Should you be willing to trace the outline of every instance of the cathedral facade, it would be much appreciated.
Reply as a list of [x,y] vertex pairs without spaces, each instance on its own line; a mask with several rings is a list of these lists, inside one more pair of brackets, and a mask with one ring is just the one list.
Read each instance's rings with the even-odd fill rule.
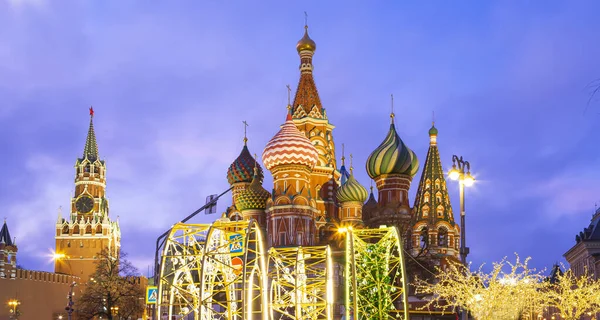
[[306,25],[304,35],[296,47],[300,60],[300,77],[293,102],[289,100],[287,109],[281,108],[281,116],[285,119],[280,129],[265,146],[262,155],[262,164],[273,176],[273,187],[262,187],[264,172],[258,160],[250,154],[246,137],[240,155],[230,166],[227,172],[228,181],[233,188],[233,204],[225,213],[230,220],[255,219],[264,231],[269,247],[308,246],[323,244],[340,245],[332,241],[337,230],[344,227],[363,228],[377,228],[382,225],[398,227],[403,237],[405,254],[411,276],[432,276],[436,265],[441,268],[450,261],[459,261],[460,228],[455,221],[438,148],[438,130],[433,123],[429,131],[429,149],[424,161],[415,200],[409,198],[409,190],[420,164],[417,156],[401,138],[396,129],[394,113],[390,114],[389,131],[378,146],[374,144],[365,166],[367,173],[375,183],[377,190],[368,190],[355,178],[352,162],[347,170],[343,151],[339,168],[336,161],[333,126],[320,99],[313,73],[313,57],[316,51],[316,43],[310,39]]

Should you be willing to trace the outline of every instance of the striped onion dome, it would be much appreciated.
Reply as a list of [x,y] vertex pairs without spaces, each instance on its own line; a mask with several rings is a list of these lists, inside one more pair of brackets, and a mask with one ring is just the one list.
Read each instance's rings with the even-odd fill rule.
[[400,174],[409,175],[412,177],[418,172],[419,163],[415,153],[406,146],[397,133],[393,121],[390,126],[390,129],[385,139],[371,154],[368,158],[366,166],[367,171],[370,177],[374,179],[380,175],[389,174]]
[[341,186],[337,191],[336,195],[337,199],[340,203],[357,201],[363,203],[368,197],[368,193],[366,189],[355,179],[353,174],[350,175],[346,183]]
[[[256,174],[250,185],[236,197],[235,201],[235,205],[238,210],[242,212],[246,210],[264,210],[266,207],[266,203],[271,195],[267,190],[263,188],[260,182],[260,178]],[[256,170],[255,173],[259,171]]]
[[286,121],[281,127],[280,131],[269,141],[265,147],[262,157],[265,167],[269,170],[280,165],[292,164],[301,165],[306,165],[312,169],[317,163],[318,159],[318,153],[316,149],[311,143],[309,139],[300,131],[292,121],[291,114],[288,113]]
[[230,166],[227,172],[227,179],[230,185],[243,182],[248,183],[252,182],[253,178],[254,167],[256,166],[258,169],[258,176],[261,184],[264,176],[262,169],[255,160],[250,153],[246,144],[244,146],[240,154]]

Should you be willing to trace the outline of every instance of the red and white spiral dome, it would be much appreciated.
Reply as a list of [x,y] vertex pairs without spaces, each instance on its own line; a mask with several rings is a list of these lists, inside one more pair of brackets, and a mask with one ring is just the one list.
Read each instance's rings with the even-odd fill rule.
[[280,131],[269,141],[265,147],[262,157],[263,162],[266,168],[271,171],[275,167],[282,165],[288,165],[292,164],[299,165],[305,165],[312,169],[318,163],[318,153],[316,149],[311,143],[309,139],[300,131],[292,121],[291,115],[288,113],[286,121],[281,127]]

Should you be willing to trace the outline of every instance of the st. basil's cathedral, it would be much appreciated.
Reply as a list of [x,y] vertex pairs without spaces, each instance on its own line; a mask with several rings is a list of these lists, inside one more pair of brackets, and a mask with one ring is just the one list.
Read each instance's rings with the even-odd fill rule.
[[375,182],[377,193],[371,188],[370,192],[354,177],[352,165],[347,170],[343,153],[341,159],[341,166],[337,167],[333,128],[321,102],[313,75],[313,59],[317,44],[311,39],[306,25],[304,35],[296,47],[300,60],[300,78],[293,101],[288,103],[284,122],[280,129],[266,145],[262,154],[262,164],[273,176],[272,192],[262,186],[264,171],[249,149],[246,137],[241,153],[230,166],[227,172],[227,179],[232,188],[232,206],[227,209],[226,216],[229,220],[255,219],[265,232],[269,247],[308,246],[329,244],[336,246],[335,234],[338,228],[351,226],[355,228],[377,228],[382,225],[397,226],[402,233],[410,278],[431,276],[435,266],[443,267],[450,260],[459,261],[460,227],[455,223],[437,143],[438,131],[433,124],[428,133],[430,141],[413,207],[410,202],[409,191],[413,179],[419,170],[419,159],[401,138],[396,129],[393,111],[390,116],[390,126],[387,135],[369,156],[365,165],[367,173]]

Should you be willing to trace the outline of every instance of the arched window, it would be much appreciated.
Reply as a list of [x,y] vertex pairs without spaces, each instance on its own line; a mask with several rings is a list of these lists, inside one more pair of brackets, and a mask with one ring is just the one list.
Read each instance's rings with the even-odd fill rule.
[[436,194],[436,201],[438,204],[442,202],[442,196],[441,192],[438,191]]
[[429,208],[428,206],[424,206],[422,209],[422,213],[423,217],[428,217],[429,213]]
[[443,247],[449,246],[448,245],[448,237],[447,230],[443,228],[440,228],[438,231],[438,246]]
[[101,234],[102,232],[102,226],[100,225],[99,224],[96,228],[96,234]]
[[426,184],[425,189],[430,189],[431,187],[431,182],[428,178],[426,181]]
[[87,225],[85,231],[86,234],[90,234],[92,233],[92,229],[91,225]]
[[439,205],[436,210],[438,218],[439,217],[443,217],[444,213],[444,207],[440,205]]
[[63,235],[64,234],[68,234],[69,232],[69,227],[65,225],[62,230]]
[[428,192],[426,192],[424,196],[424,201],[425,203],[429,203],[430,201],[430,196]]
[[78,234],[80,233],[79,226],[76,225],[73,229],[73,234]]
[[436,179],[435,182],[435,188],[436,190],[440,189],[440,183],[439,179]]
[[428,242],[428,230],[427,228],[423,228],[421,231],[420,236],[420,244],[421,248],[425,248],[427,246]]

